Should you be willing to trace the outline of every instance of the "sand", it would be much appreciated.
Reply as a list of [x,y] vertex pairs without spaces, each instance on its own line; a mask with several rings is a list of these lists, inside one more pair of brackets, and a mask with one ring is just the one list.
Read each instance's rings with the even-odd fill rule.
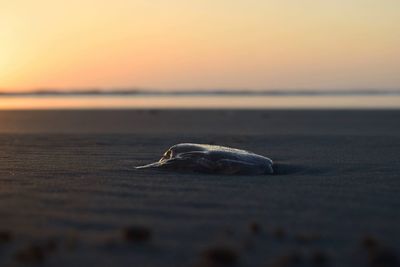
[[[242,266],[290,266],[298,263],[304,266],[329,264],[333,266],[374,266],[382,262],[388,266],[398,266],[400,247],[400,111],[336,110],[313,111],[301,110],[284,111],[252,110],[244,111],[134,110],[94,111],[0,111],[0,265],[41,264],[45,266],[211,266],[215,263]],[[249,150],[272,158],[276,163],[276,174],[271,176],[222,176],[135,170],[133,166],[154,162],[168,146],[181,142],[193,142],[219,144]]]

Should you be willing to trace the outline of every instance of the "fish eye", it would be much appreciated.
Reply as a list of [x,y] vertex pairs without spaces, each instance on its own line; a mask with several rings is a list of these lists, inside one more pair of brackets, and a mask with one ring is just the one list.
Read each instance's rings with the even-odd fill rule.
[[173,151],[169,150],[165,152],[163,156],[163,159],[170,159],[171,157],[172,152]]

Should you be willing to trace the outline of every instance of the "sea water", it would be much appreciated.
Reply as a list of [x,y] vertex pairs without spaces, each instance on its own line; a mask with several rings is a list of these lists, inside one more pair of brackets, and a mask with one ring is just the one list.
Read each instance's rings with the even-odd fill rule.
[[0,109],[16,110],[27,109],[396,109],[400,108],[400,95],[288,95],[29,95],[13,96],[0,96]]

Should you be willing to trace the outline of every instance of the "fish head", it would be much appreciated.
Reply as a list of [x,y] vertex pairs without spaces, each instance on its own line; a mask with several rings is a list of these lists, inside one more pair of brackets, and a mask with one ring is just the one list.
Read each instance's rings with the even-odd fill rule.
[[200,145],[187,143],[185,143],[181,144],[175,145],[169,148],[163,155],[160,160],[161,161],[172,160],[170,159],[177,158],[182,158],[183,155],[187,155],[188,153],[193,152],[205,151],[205,148]]

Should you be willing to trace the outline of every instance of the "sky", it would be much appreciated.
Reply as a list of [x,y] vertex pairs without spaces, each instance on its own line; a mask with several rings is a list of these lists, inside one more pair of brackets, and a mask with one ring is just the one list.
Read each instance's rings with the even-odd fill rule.
[[165,90],[172,89],[333,89],[400,89],[400,0],[338,0],[332,1],[300,0],[180,0],[62,0],[20,0],[0,1],[0,91],[29,90],[43,88],[77,89],[98,88],[148,88]]

